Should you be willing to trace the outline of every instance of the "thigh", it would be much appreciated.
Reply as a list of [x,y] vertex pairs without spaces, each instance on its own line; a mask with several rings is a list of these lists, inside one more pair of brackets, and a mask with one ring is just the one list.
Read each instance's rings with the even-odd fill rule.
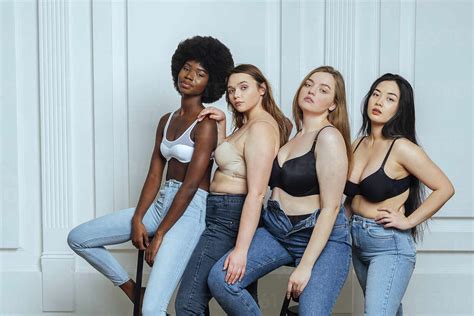
[[[283,265],[293,262],[293,258],[285,247],[284,248],[275,237],[264,228],[258,228],[254,236],[247,254],[247,263],[245,273],[242,281],[238,282],[230,286],[239,288],[239,290],[247,287],[263,276]],[[226,253],[214,266],[211,271],[212,277],[207,281],[212,282],[225,282],[224,280],[226,273],[223,269],[225,259],[229,253]]]
[[131,230],[131,220],[135,210],[135,208],[130,208],[111,213],[91,220],[81,224],[74,228],[69,234],[68,239],[71,241],[84,247],[96,247],[122,243],[130,240]]
[[348,275],[351,255],[351,249],[348,244],[338,242],[328,241],[313,267],[310,279],[300,298],[300,302],[299,309],[300,315],[331,315],[332,309]]
[[365,310],[368,315],[396,315],[414,269],[414,259],[408,256],[399,254],[390,254],[386,255],[379,255],[371,259],[368,269],[365,296]]
[[362,260],[359,249],[355,246],[353,246],[352,249],[352,261],[355,273],[361,287],[365,295],[366,282],[367,278],[368,267],[368,264]]
[[[179,281],[204,228],[199,222],[199,218],[191,216],[182,216],[165,235],[156,256],[147,285],[147,290],[145,291],[144,306],[149,310],[159,310],[157,308],[164,308],[168,303]],[[156,308],[150,308],[150,305],[156,305]]]

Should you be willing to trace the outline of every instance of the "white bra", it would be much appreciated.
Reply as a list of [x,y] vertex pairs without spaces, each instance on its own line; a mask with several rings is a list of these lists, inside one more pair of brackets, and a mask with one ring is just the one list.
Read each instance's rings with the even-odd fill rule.
[[193,128],[197,123],[197,120],[192,123],[178,138],[173,141],[169,141],[166,137],[169,124],[174,113],[173,111],[169,117],[163,132],[163,136],[162,141],[160,145],[160,151],[164,158],[168,161],[173,158],[177,160],[182,163],[189,163],[192,157],[194,149],[194,142],[191,140],[190,135]]

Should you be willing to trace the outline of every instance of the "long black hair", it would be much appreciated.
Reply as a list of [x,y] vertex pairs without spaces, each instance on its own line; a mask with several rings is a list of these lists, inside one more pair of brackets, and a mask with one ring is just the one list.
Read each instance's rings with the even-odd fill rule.
[[[371,127],[371,122],[368,116],[368,105],[369,99],[378,85],[384,81],[394,81],[399,88],[400,94],[397,111],[393,117],[386,123],[382,129],[383,138],[392,139],[403,137],[418,145],[415,126],[415,114],[414,95],[412,87],[408,81],[401,76],[397,74],[386,73],[376,80],[371,86],[369,91],[365,96],[362,109],[362,114],[363,120],[361,128],[359,132],[360,135],[370,135],[372,130]],[[425,193],[424,187],[416,177],[411,176],[409,195],[404,204],[405,211],[405,215],[408,216],[421,205],[424,199]],[[417,240],[421,239],[423,228],[422,224],[411,229],[412,236]]]

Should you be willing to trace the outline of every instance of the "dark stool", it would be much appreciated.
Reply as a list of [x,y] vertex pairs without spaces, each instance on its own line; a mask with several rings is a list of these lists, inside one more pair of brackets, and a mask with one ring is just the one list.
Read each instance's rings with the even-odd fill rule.
[[142,282],[143,267],[144,255],[144,250],[138,250],[137,270],[136,271],[136,282],[134,292],[134,303],[133,316],[140,316],[140,301]]
[[[297,316],[298,314],[298,305],[289,306],[290,302],[292,299],[293,298],[288,299],[285,294],[285,296],[280,313],[280,316]],[[298,301],[297,299],[293,299],[293,301],[297,302]]]

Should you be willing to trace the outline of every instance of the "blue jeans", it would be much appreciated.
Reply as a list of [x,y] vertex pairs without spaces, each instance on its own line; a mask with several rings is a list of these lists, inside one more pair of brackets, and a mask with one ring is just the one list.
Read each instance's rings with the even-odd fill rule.
[[387,229],[373,220],[356,215],[352,216],[351,230],[353,245],[353,266],[365,297],[365,315],[376,316],[395,315],[399,316],[403,315],[401,302],[415,266],[416,252],[413,239],[409,230],[403,231],[392,228]]
[[[179,281],[189,259],[205,227],[205,216],[207,191],[198,189],[188,207],[180,218],[166,234],[155,258],[145,293],[142,310],[143,315],[165,315],[169,301]],[[117,286],[121,285],[130,279],[129,275],[119,263],[104,246],[122,243],[131,240],[131,220],[136,208],[129,208],[91,220],[74,228],[68,235],[68,243],[72,249]],[[153,236],[161,221],[167,212],[181,183],[175,180],[168,180],[160,191],[159,198],[148,209],[142,221],[149,235]]]
[[[319,210],[293,226],[287,216],[276,201],[270,200],[263,214],[264,227],[257,230],[248,252],[246,271],[242,281],[229,285],[224,280],[226,272],[222,270],[225,256],[216,263],[209,274],[208,283],[213,295],[228,315],[263,315],[245,288],[251,283],[263,276],[283,265],[293,264],[297,266],[300,262],[311,236],[315,224],[319,216]],[[345,208],[341,207],[327,244],[314,265],[310,279],[299,299],[299,315],[330,315],[334,304],[346,279],[349,269],[351,253],[349,238],[348,223],[343,212]]]
[[[234,247],[237,237],[242,209],[245,199],[245,195],[238,194],[234,195],[230,194],[220,195],[210,193],[207,199],[206,224],[206,228],[200,239],[198,244],[193,253],[184,273],[175,303],[175,308],[177,316],[184,315],[205,315],[208,313],[207,308],[208,304],[212,297],[207,284],[207,280],[209,272],[214,264],[218,260],[227,252]],[[257,283],[249,285],[249,290],[253,298],[254,303],[257,299]]]

